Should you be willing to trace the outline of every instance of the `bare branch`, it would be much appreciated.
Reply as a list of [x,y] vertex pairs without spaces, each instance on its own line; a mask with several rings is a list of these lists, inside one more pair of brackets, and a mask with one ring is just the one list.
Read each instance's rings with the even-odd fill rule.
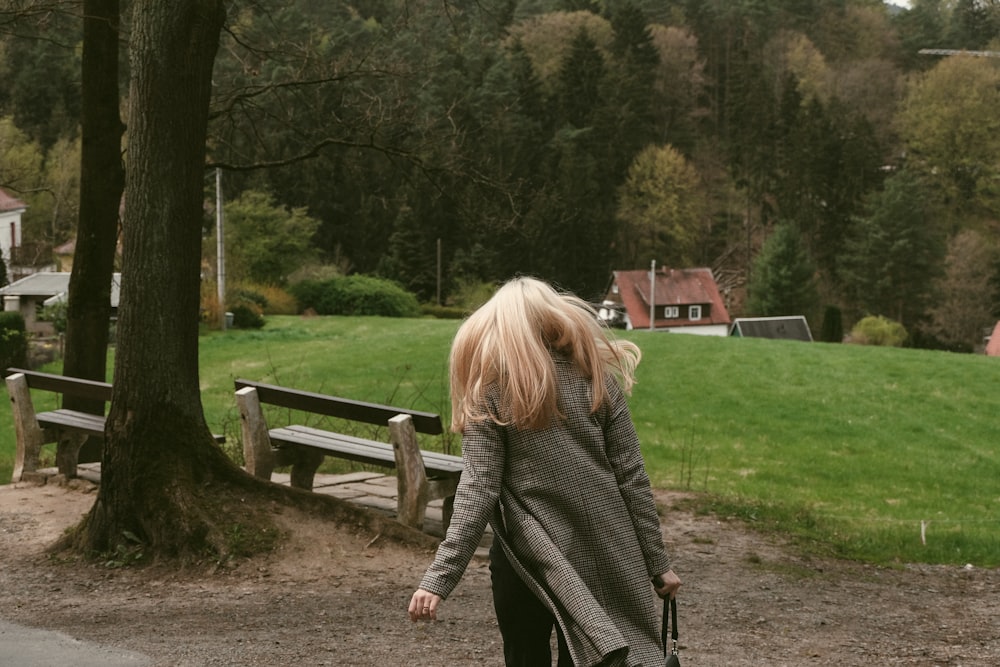
[[241,165],[220,161],[206,163],[206,169],[212,169],[219,168],[227,171],[238,172],[247,172],[286,166],[319,157],[324,149],[334,146],[352,148],[372,149],[391,156],[403,157],[414,164],[420,165],[421,161],[415,156],[407,152],[376,144],[373,140],[368,142],[357,142],[331,138],[327,138],[318,142],[302,153],[282,160],[264,161],[251,164]]

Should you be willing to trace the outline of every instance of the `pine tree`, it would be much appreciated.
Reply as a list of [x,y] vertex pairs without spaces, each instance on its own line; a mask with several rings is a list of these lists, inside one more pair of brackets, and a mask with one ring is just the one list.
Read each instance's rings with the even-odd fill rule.
[[610,145],[614,147],[611,157],[616,171],[624,171],[638,153],[655,138],[656,118],[652,94],[655,78],[655,69],[659,64],[659,55],[653,43],[652,37],[644,15],[631,1],[627,1],[612,14],[611,22],[614,32],[613,50],[616,57],[615,76],[611,77],[609,83],[613,90],[609,97],[616,101],[612,125],[615,138]]
[[584,128],[591,125],[594,117],[594,111],[601,106],[603,81],[606,69],[605,63],[594,41],[585,30],[581,29],[574,37],[570,51],[561,65],[558,76],[557,91],[560,121],[578,128]]
[[748,287],[749,295],[746,309],[749,315],[766,317],[771,316],[804,315],[808,318],[814,315],[818,300],[815,277],[815,266],[803,249],[799,233],[792,224],[785,222],[778,225],[765,244],[755,262],[751,280]]
[[870,206],[870,215],[855,220],[856,229],[848,241],[842,261],[841,278],[860,315],[883,315],[910,328],[919,320],[929,302],[932,282],[939,272],[945,254],[944,235],[934,224],[922,182],[905,169],[888,179],[884,190],[873,197]]

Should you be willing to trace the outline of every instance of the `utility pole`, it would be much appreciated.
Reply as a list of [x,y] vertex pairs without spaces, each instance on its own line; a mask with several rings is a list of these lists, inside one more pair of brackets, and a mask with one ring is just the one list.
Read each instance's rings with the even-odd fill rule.
[[227,330],[225,299],[225,266],[224,243],[224,225],[221,177],[221,169],[216,167],[216,211],[217,233],[217,293],[220,323],[220,327],[223,331]]
[[651,261],[651,266],[649,275],[650,283],[649,324],[649,330],[651,331],[655,330],[655,292],[656,262],[655,259]]

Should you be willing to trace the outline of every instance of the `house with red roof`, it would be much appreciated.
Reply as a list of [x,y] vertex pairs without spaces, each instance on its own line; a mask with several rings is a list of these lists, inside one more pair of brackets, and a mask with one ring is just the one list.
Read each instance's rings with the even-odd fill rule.
[[627,329],[647,329],[659,331],[721,336],[728,336],[731,319],[710,268],[662,269],[654,271],[646,270],[615,271],[599,313],[609,321],[619,317],[622,321],[620,325]]

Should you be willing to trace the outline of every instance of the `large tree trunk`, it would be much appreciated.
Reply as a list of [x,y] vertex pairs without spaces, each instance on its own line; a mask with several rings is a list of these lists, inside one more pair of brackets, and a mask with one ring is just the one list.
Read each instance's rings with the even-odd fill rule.
[[272,501],[289,504],[396,539],[430,545],[434,539],[399,523],[332,497],[279,486],[254,478],[237,468],[214,442],[201,405],[198,366],[201,225],[207,122],[213,64],[224,16],[224,0],[135,0],[132,27],[123,262],[117,349],[112,399],[107,421],[100,488],[93,508],[77,529],[53,548],[72,546],[87,554],[117,554],[140,545],[144,556],[220,559],[230,555],[247,555],[268,547],[278,537],[272,526]]
[[225,539],[227,512],[214,504],[235,481],[246,478],[214,443],[200,401],[198,362],[200,254],[206,132],[212,69],[225,12],[222,0],[138,0],[134,6],[130,48],[131,70],[126,161],[127,186],[123,231],[124,244],[116,361],[98,498],[77,536],[77,544],[88,551],[107,552],[137,537],[152,554],[174,555],[220,549]]
[[[123,128],[119,113],[118,63],[119,55],[119,0],[84,0],[84,35],[82,61],[82,99],[81,128],[82,140],[80,206],[75,257],[70,281],[64,371],[65,375],[101,381],[106,379],[111,284],[116,246],[119,209],[124,182],[124,171],[121,158],[121,139]],[[104,403],[67,396],[64,400],[64,407],[103,415]],[[79,457],[84,461],[99,460],[100,452],[98,440],[96,445],[86,445]]]

